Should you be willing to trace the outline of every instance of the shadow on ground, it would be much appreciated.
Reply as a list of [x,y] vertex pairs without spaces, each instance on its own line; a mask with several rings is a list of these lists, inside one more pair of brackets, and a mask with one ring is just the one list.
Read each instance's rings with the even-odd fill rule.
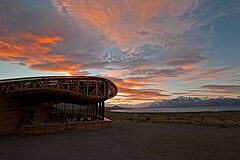
[[112,123],[111,128],[93,130],[68,132],[57,134],[52,134],[32,136],[23,137],[17,136],[0,137],[0,150],[1,160],[77,160],[81,159],[92,160],[106,160],[110,159],[119,160],[141,160],[152,159],[156,160],[173,159],[195,160],[200,159],[212,159],[221,160],[228,159],[235,160],[239,159],[240,153],[240,128],[225,128],[209,126],[188,125],[180,124],[139,123],[123,121],[116,121]]

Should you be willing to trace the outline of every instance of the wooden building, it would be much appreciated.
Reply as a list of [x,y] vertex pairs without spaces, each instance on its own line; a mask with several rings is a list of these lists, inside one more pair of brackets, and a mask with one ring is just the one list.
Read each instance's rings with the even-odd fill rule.
[[57,77],[36,77],[0,80],[0,135],[7,134],[34,134],[45,133],[60,132],[66,130],[75,130],[89,128],[103,128],[109,126],[110,120],[104,118],[104,101],[115,96],[117,93],[117,88],[114,83],[107,79],[98,77],[76,76],[59,76]]

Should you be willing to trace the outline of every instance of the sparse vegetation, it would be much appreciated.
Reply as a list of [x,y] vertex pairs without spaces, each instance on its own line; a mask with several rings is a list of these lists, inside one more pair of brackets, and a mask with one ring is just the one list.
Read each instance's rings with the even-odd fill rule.
[[146,118],[147,121],[151,120],[151,118],[152,117],[148,116]]
[[240,111],[226,111],[224,112],[210,112],[190,113],[137,113],[139,114],[131,113],[122,113],[110,112],[106,112],[106,117],[107,117],[114,121],[119,121],[117,120],[126,121],[142,122],[159,123],[177,123],[192,124],[211,125],[223,127],[240,127]]

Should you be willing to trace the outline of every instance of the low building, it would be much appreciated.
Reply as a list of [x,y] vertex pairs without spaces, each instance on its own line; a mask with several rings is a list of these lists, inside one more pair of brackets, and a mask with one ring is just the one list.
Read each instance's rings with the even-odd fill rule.
[[89,128],[103,128],[109,126],[110,120],[104,118],[104,101],[113,97],[117,94],[117,88],[114,83],[107,79],[98,77],[78,76],[60,76],[54,77],[36,77],[0,80],[0,135],[7,134],[34,134],[45,133],[60,132],[66,130],[75,130]]

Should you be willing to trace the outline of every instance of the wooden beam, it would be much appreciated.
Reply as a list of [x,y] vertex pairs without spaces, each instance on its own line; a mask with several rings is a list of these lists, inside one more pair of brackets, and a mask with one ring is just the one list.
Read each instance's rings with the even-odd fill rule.
[[102,120],[104,120],[104,117],[105,105],[104,101],[102,101]]
[[89,91],[89,81],[87,79],[87,88],[86,86],[87,92],[86,94],[88,97],[89,93],[88,95]]

